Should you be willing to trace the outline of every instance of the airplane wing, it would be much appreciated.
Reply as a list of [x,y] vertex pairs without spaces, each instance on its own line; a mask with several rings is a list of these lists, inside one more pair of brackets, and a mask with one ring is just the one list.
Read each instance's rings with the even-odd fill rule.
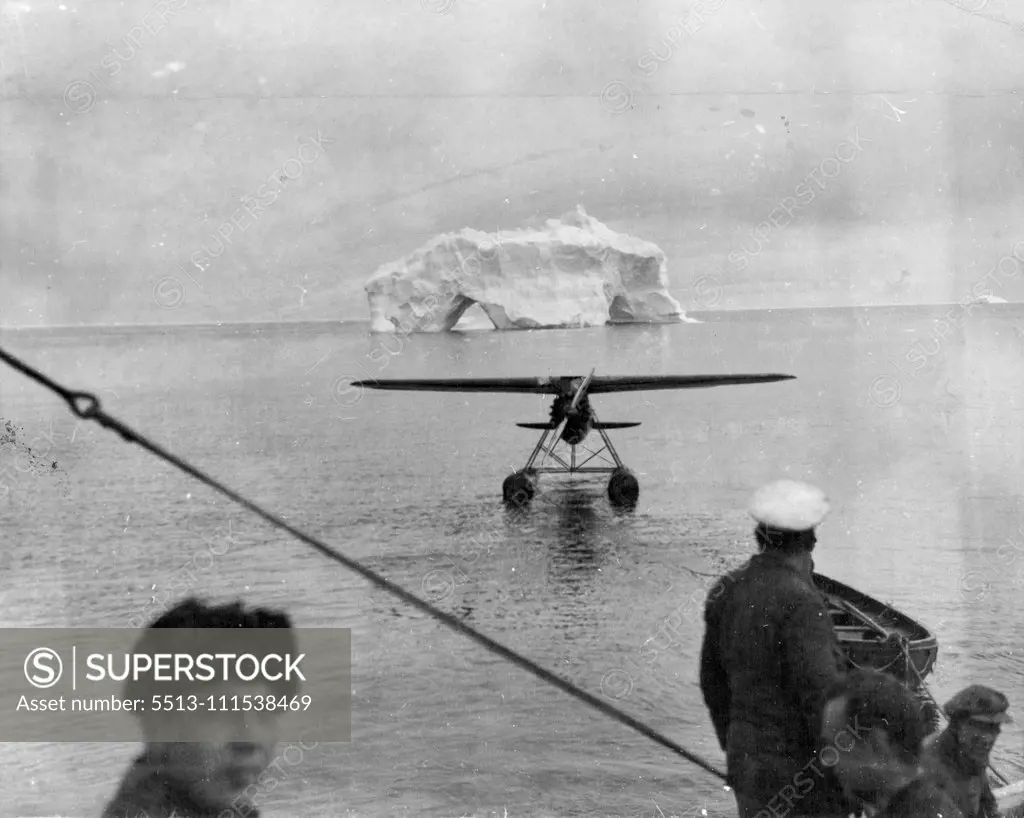
[[593,376],[587,394],[595,394],[615,392],[657,390],[691,388],[705,388],[723,385],[736,385],[764,383],[795,379],[792,375],[770,373],[764,374],[710,375],[670,376]]
[[545,377],[539,378],[529,378],[402,379],[375,379],[355,381],[352,385],[375,389],[414,391],[503,392],[521,392],[545,394],[557,394],[561,392],[559,380]]
[[[374,379],[355,381],[352,385],[374,389],[417,391],[501,392],[511,392],[543,394],[561,394],[572,381],[583,381],[587,376],[563,376],[558,377],[524,378],[404,379]],[[733,375],[647,376],[592,376],[586,394],[689,388],[705,388],[722,385],[735,385],[763,383],[794,379],[796,376],[781,374],[743,374]]]

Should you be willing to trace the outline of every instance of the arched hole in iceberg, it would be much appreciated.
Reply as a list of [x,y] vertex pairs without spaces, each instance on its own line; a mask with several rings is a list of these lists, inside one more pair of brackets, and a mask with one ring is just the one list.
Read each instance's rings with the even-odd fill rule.
[[474,301],[462,314],[461,318],[458,321],[452,328],[453,331],[477,331],[486,330],[490,331],[495,329],[494,323],[480,304]]
[[609,322],[632,322],[635,318],[634,313],[627,299],[621,295],[616,295],[609,307]]
[[463,295],[454,299],[450,308],[441,323],[442,331],[449,331],[455,327],[459,322],[465,312],[476,303],[473,299]]

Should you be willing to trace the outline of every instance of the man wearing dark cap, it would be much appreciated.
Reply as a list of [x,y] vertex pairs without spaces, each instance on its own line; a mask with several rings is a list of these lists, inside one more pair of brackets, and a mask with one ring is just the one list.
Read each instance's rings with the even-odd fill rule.
[[765,486],[755,495],[750,513],[758,523],[755,533],[760,551],[741,568],[721,578],[711,590],[705,609],[706,628],[702,647],[700,685],[721,747],[726,753],[730,786],[735,790],[740,818],[768,815],[846,816],[853,807],[827,768],[818,761],[821,721],[827,691],[842,679],[847,665],[836,638],[825,599],[813,582],[811,554],[816,542],[815,529],[829,511],[828,499],[817,487],[784,479]]
[[984,685],[971,685],[955,695],[945,704],[944,709],[950,721],[946,729],[927,748],[925,754],[925,769],[937,780],[946,782],[955,794],[959,807],[967,818],[996,818],[1000,813],[987,776],[990,754],[1003,724],[1013,722],[1008,713],[1009,704],[1006,696]]

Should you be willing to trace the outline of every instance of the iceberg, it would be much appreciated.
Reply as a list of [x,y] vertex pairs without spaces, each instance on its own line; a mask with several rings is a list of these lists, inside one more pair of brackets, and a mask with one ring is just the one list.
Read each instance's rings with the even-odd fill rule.
[[548,219],[543,229],[522,229],[491,234],[470,228],[438,236],[400,260],[382,265],[366,283],[372,332],[443,332],[452,330],[469,307],[478,304],[496,330],[578,328],[624,323],[661,323],[689,321],[678,301],[669,293],[666,256],[655,243],[613,231],[578,206],[558,219]]

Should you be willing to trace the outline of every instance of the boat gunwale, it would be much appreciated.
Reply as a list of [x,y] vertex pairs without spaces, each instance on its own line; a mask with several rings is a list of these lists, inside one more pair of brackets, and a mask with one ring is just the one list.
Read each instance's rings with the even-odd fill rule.
[[[835,596],[849,603],[865,615],[872,616],[884,611],[892,629],[901,632],[908,637],[909,646],[915,650],[938,648],[938,641],[935,635],[924,625],[909,615],[866,594],[826,575],[816,572],[812,574],[816,587],[827,596]],[[849,640],[852,642],[873,643],[877,644],[877,640]]]

